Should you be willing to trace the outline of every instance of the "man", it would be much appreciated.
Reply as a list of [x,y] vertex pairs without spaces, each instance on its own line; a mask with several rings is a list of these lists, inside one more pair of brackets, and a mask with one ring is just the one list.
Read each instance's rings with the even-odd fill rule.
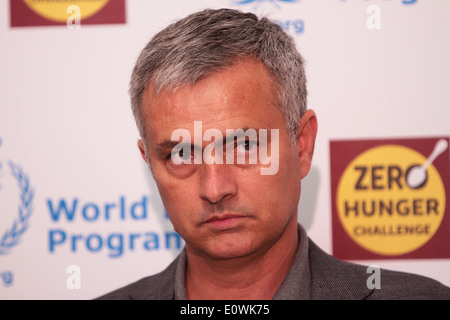
[[381,289],[369,289],[367,268],[337,260],[319,249],[307,236],[297,219],[302,180],[310,169],[317,129],[317,120],[313,111],[307,109],[307,94],[303,60],[290,37],[278,26],[265,18],[259,19],[253,14],[226,9],[197,12],[169,26],[154,37],[141,53],[133,72],[130,89],[133,111],[141,137],[138,146],[154,177],[167,212],[175,229],[185,241],[186,247],[171,265],[160,274],[146,278],[101,297],[107,299],[351,299],[450,298],[450,289],[435,281],[418,276],[381,270]]

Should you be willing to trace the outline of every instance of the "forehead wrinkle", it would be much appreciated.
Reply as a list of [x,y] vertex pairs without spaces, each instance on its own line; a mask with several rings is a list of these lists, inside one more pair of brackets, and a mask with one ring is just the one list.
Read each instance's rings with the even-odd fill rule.
[[[239,81],[232,83],[227,87],[222,84],[222,79],[234,75],[236,66],[228,68],[212,74],[208,77],[201,80],[196,83],[183,86],[173,91],[163,91],[160,97],[164,96],[165,101],[170,107],[173,119],[184,112],[183,104],[189,104],[194,107],[191,111],[199,110],[202,114],[206,110],[219,116],[222,110],[216,106],[223,106],[225,110],[227,106],[238,106],[246,102],[252,97],[257,97],[261,96],[263,92],[269,92],[272,101],[266,102],[275,106],[273,90],[273,84],[270,76],[264,66],[259,64],[260,69],[266,76],[266,81],[262,83],[255,78],[253,73],[249,73],[245,69]],[[177,97],[176,93],[180,91],[184,91],[184,101],[177,101]],[[229,118],[229,109],[223,116],[225,118]],[[194,119],[198,121],[203,119]]]
[[[253,123],[252,112],[258,112],[258,104],[262,104],[275,109],[281,113],[275,102],[274,87],[270,75],[262,64],[256,67],[262,72],[256,72],[257,78],[255,74],[255,69],[248,65],[238,63],[229,68],[213,74],[193,84],[189,84],[170,91],[163,90],[156,94],[151,85],[146,90],[146,103],[147,119],[159,119],[147,127],[152,131],[152,136],[160,141],[168,138],[164,129],[174,127],[188,129],[192,134],[193,121],[202,121],[203,129],[213,128],[237,128],[243,126],[263,128],[270,128],[270,122],[262,124]],[[234,75],[239,75],[235,81],[229,82]],[[228,80],[228,85],[223,84],[222,79]],[[241,109],[250,109],[243,113]],[[240,69],[234,69],[240,64]],[[235,124],[232,120],[238,120]],[[176,94],[182,92],[181,96]],[[251,65],[255,66],[254,61]]]

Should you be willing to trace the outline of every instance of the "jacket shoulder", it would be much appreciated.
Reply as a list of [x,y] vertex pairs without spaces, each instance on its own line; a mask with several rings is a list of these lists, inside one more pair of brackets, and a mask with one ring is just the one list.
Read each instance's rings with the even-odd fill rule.
[[378,299],[401,300],[450,300],[450,288],[435,280],[427,277],[415,274],[387,270],[381,269],[380,276],[380,288],[375,290],[369,298],[374,300]]
[[97,298],[97,300],[170,300],[174,299],[175,276],[178,257],[163,271],[157,274],[143,278],[135,282],[113,291]]
[[443,299],[450,300],[450,288],[435,280],[420,275],[383,269],[379,269],[379,280],[380,288],[373,288],[368,286],[368,279],[372,276],[372,272],[368,270],[368,266],[342,261],[324,252],[310,240],[310,263],[312,282],[312,298],[317,299],[377,299],[394,300],[409,299],[407,300]]
[[373,289],[369,289],[366,284],[367,279],[370,275],[366,273],[367,267],[352,263],[342,261],[328,254],[320,249],[311,239],[309,242],[309,253],[311,277],[311,298],[321,300],[325,299],[330,300],[361,300],[371,295]]

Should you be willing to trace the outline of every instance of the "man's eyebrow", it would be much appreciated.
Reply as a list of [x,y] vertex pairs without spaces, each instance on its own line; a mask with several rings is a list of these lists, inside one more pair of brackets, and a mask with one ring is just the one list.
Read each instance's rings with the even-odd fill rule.
[[196,146],[188,142],[184,142],[168,140],[165,140],[160,143],[157,143],[154,147],[155,151],[159,154],[164,155],[168,153],[171,153],[176,146],[177,146],[181,148],[194,149],[196,148]]
[[259,134],[258,129],[245,127],[246,128],[231,129],[229,130],[233,130],[233,133],[229,134],[224,137],[223,138],[223,143],[226,143],[230,138],[237,139],[248,136],[249,132],[247,131],[253,132],[256,136],[257,140],[259,138]]
[[176,145],[180,143],[179,141],[165,140],[163,142],[159,143],[156,144],[154,148],[156,152],[160,154],[164,154],[172,151],[172,150]]
[[[233,132],[229,134],[222,135],[222,140],[214,141],[215,143],[220,142],[224,145],[229,142],[231,138],[236,139],[240,139],[248,134],[248,130],[252,130],[256,135],[257,139],[259,136],[258,130],[253,128],[243,127],[245,128],[231,129]],[[165,140],[156,144],[154,148],[160,154],[164,154],[172,151],[174,147],[181,143],[181,147],[186,146],[184,147],[190,146],[191,148],[195,148],[195,145],[188,143],[183,144],[179,141]],[[203,133],[202,136],[202,142],[206,142],[203,139]]]

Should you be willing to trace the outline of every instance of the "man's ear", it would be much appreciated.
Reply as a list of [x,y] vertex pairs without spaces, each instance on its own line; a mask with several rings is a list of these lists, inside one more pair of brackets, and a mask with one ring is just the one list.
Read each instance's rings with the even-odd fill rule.
[[152,167],[150,163],[149,158],[146,153],[147,148],[146,147],[145,143],[141,138],[138,142],[138,147],[142,158],[146,163],[148,166],[153,177],[154,177],[154,173]]
[[144,145],[144,143],[142,139],[139,139],[138,143],[138,147],[140,151],[141,155],[141,156],[145,162],[147,162],[147,158],[145,150],[146,149]]
[[315,113],[311,110],[307,110],[301,118],[298,125],[297,132],[297,141],[299,148],[299,156],[301,175],[302,180],[308,173],[311,167],[311,163],[314,151],[315,140],[316,138],[318,127],[317,119]]

